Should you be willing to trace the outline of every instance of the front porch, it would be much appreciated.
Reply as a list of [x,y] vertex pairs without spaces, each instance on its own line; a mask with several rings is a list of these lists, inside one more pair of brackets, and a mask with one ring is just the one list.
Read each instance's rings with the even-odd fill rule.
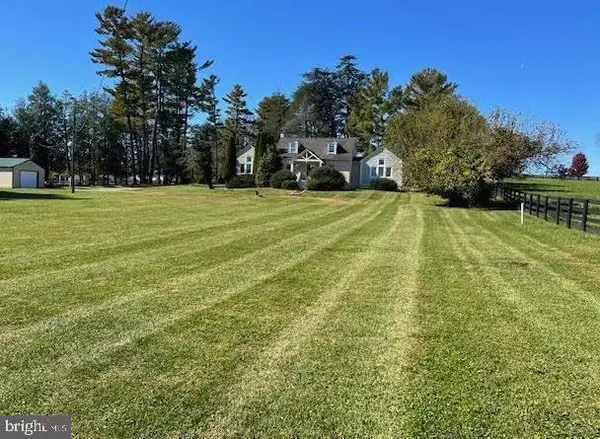
[[305,150],[297,157],[290,163],[290,171],[295,174],[298,182],[302,182],[307,180],[310,173],[314,168],[323,166],[324,162],[322,160],[309,150]]

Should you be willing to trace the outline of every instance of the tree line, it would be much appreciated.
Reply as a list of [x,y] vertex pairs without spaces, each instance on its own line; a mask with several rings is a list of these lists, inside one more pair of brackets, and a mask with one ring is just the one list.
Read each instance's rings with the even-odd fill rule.
[[77,174],[95,184],[164,184],[202,182],[212,186],[213,182],[229,180],[237,171],[236,155],[248,144],[257,147],[254,168],[257,182],[262,185],[279,166],[275,146],[280,133],[305,137],[356,137],[364,154],[385,145],[403,158],[407,184],[426,191],[473,201],[485,191],[486,183],[518,174],[531,167],[549,172],[556,168],[556,159],[573,147],[558,125],[525,118],[499,110],[486,117],[458,92],[458,86],[436,69],[428,68],[413,74],[405,85],[390,84],[388,72],[378,68],[368,71],[361,70],[355,55],[342,56],[333,69],[316,67],[303,74],[299,85],[289,98],[279,91],[264,97],[253,111],[248,108],[247,95],[242,85],[236,83],[226,96],[217,96],[218,76],[209,73],[213,60],[198,61],[197,47],[190,41],[181,40],[181,26],[171,21],[160,21],[144,10],[129,16],[123,8],[109,6],[96,14],[98,45],[89,53],[104,84],[102,89],[75,97],[66,92],[56,97],[44,82],[36,85],[28,97],[19,101],[11,112],[0,111],[0,156],[30,157],[44,168],[50,178],[68,172],[68,163],[73,160]]

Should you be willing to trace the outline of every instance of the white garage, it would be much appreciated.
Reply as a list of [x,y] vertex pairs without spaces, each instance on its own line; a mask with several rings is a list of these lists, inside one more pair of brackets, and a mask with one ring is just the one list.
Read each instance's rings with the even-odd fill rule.
[[0,188],[34,188],[41,187],[45,179],[45,174],[43,169],[29,159],[21,158],[0,158]]

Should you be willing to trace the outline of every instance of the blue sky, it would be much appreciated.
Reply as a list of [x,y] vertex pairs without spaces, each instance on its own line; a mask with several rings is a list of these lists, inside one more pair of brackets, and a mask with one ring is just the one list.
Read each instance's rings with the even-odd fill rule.
[[[300,79],[301,73],[315,66],[333,67],[339,56],[351,53],[357,55],[364,70],[379,67],[389,71],[392,85],[404,84],[413,72],[430,65],[444,71],[458,84],[460,92],[485,112],[498,106],[561,124],[591,160],[590,174],[600,175],[600,147],[594,142],[600,128],[600,3],[592,0],[566,1],[438,1],[373,0],[360,2],[344,0],[305,0],[301,2],[266,0],[205,1],[181,0],[129,0],[128,7],[131,12],[142,9],[151,10],[158,18],[175,20],[183,27],[183,37],[197,44],[200,59],[215,59],[211,72],[221,77],[220,94],[224,94],[238,81],[248,91],[250,105],[254,105],[265,95],[278,90],[290,95]],[[124,5],[123,0],[110,3],[94,0],[30,0],[12,3],[0,16],[0,106],[10,108],[18,98],[26,96],[37,81],[44,79],[57,94],[66,89],[74,93],[97,89],[101,83],[87,54],[96,44],[94,13],[108,4]]]

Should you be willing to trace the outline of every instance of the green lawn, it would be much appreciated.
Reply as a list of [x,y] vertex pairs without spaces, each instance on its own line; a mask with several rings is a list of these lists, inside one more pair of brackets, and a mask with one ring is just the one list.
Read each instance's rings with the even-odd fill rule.
[[600,181],[576,180],[565,180],[545,178],[532,178],[516,179],[512,180],[508,183],[524,191],[546,194],[555,197],[569,197],[589,199],[596,199],[600,200]]
[[71,415],[78,438],[185,437],[478,437],[598,437],[600,433],[600,238],[531,218],[521,227],[516,212],[437,207],[435,198],[409,193],[397,194],[366,191],[291,197],[287,191],[266,191],[266,197],[255,199],[253,191],[212,191],[192,186],[133,190],[82,190],[72,196],[65,191],[0,192],[0,347],[0,413],[59,413]]

